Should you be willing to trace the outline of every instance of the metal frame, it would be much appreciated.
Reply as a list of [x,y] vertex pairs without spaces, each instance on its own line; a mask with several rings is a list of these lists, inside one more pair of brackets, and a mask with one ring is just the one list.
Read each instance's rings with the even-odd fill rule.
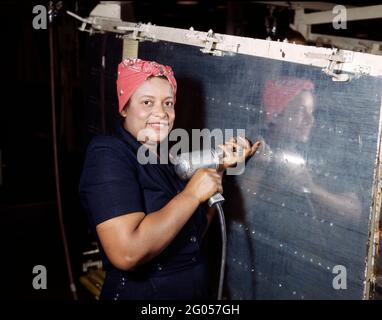
[[[255,3],[278,6],[289,7],[296,10],[297,9],[302,9],[319,10],[323,11],[327,10],[331,10],[336,4],[337,3],[333,3],[314,1],[252,1]],[[354,6],[347,5],[348,8],[353,8]]]
[[[85,19],[73,13],[69,12],[67,13],[83,22],[79,30],[91,33],[89,34],[111,32],[124,39],[147,41],[164,41],[190,45],[202,48],[202,52],[214,55],[231,55],[237,53],[267,58],[271,58],[289,62],[297,63],[319,67],[325,70],[331,65],[331,70],[336,72],[351,73],[356,76],[363,74],[367,74],[373,76],[382,76],[382,57],[379,56],[346,50],[314,47],[274,41],[242,37],[215,33],[211,30],[207,32],[196,31],[191,28],[190,30],[157,26],[150,24],[139,24],[126,22],[113,18],[112,19],[98,16],[91,16]],[[331,57],[334,55],[344,57],[343,61],[337,61],[333,66]]]
[[[378,259],[382,259],[382,257],[378,257],[378,251],[381,244],[379,225],[381,217],[382,201],[382,167],[381,163],[382,155],[382,141],[381,137],[382,131],[382,115],[380,115],[379,129],[378,133],[379,139],[377,152],[377,156],[375,162],[373,192],[372,190],[373,198],[373,202],[370,209],[369,224],[369,241],[368,245],[367,258],[365,262],[366,267],[365,270],[365,275],[364,298],[369,299],[373,298],[375,294],[375,288],[378,284],[376,280],[377,278],[376,271],[376,263]],[[381,102],[381,111],[382,109],[382,100]]]

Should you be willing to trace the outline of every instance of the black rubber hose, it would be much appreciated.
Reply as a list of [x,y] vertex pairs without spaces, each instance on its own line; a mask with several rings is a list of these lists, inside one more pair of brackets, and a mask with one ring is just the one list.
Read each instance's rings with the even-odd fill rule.
[[227,240],[227,236],[225,218],[223,209],[220,203],[216,203],[216,207],[218,211],[219,218],[221,230],[222,247],[221,258],[221,262],[219,280],[218,295],[217,299],[222,301],[223,287],[224,283],[225,267],[226,262]]

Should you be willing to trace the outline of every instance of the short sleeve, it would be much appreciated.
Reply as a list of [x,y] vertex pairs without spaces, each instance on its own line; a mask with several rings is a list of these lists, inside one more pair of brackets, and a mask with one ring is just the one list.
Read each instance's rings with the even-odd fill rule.
[[136,212],[144,212],[142,192],[137,175],[136,166],[134,162],[134,155],[126,151],[127,147],[124,142],[114,137],[96,137],[91,142],[87,150],[79,187],[80,196],[82,204],[90,216],[94,225],[96,225],[109,219],[129,213]]

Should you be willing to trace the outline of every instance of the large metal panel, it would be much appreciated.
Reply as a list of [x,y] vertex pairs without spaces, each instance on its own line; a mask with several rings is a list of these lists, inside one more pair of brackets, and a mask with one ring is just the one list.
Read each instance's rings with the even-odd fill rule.
[[[244,175],[225,177],[225,210],[228,223],[228,254],[226,284],[230,298],[239,299],[361,299],[365,293],[367,258],[372,214],[377,157],[379,150],[379,136],[382,78],[356,74],[349,82],[335,82],[318,67],[266,58],[240,54],[219,57],[203,54],[197,47],[161,41],[140,43],[138,57],[153,60],[172,66],[179,83],[177,106],[178,126],[193,128],[244,128],[250,140],[263,139],[263,150],[248,162]],[[265,103],[263,98],[270,85],[298,83],[302,79],[311,82],[314,87],[310,102],[302,102],[277,114]],[[339,283],[336,272],[343,276],[346,270],[346,289],[335,289]],[[307,103],[313,112],[309,121],[304,114]]]

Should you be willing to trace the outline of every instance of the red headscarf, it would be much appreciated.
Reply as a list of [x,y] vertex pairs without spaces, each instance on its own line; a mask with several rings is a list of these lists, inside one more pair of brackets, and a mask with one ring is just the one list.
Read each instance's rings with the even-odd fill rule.
[[173,90],[174,98],[174,103],[175,103],[177,84],[171,67],[159,64],[154,61],[147,61],[135,58],[129,58],[120,63],[118,67],[117,92],[119,103],[119,112],[121,112],[123,108],[137,88],[150,76],[165,76],[169,82]]
[[300,93],[304,90],[314,90],[314,84],[310,80],[306,80],[297,78],[287,77],[283,77],[275,81],[267,81],[264,89],[263,96],[263,104],[265,108],[266,115],[265,122],[270,122],[273,118],[275,114],[280,114],[291,101]]

